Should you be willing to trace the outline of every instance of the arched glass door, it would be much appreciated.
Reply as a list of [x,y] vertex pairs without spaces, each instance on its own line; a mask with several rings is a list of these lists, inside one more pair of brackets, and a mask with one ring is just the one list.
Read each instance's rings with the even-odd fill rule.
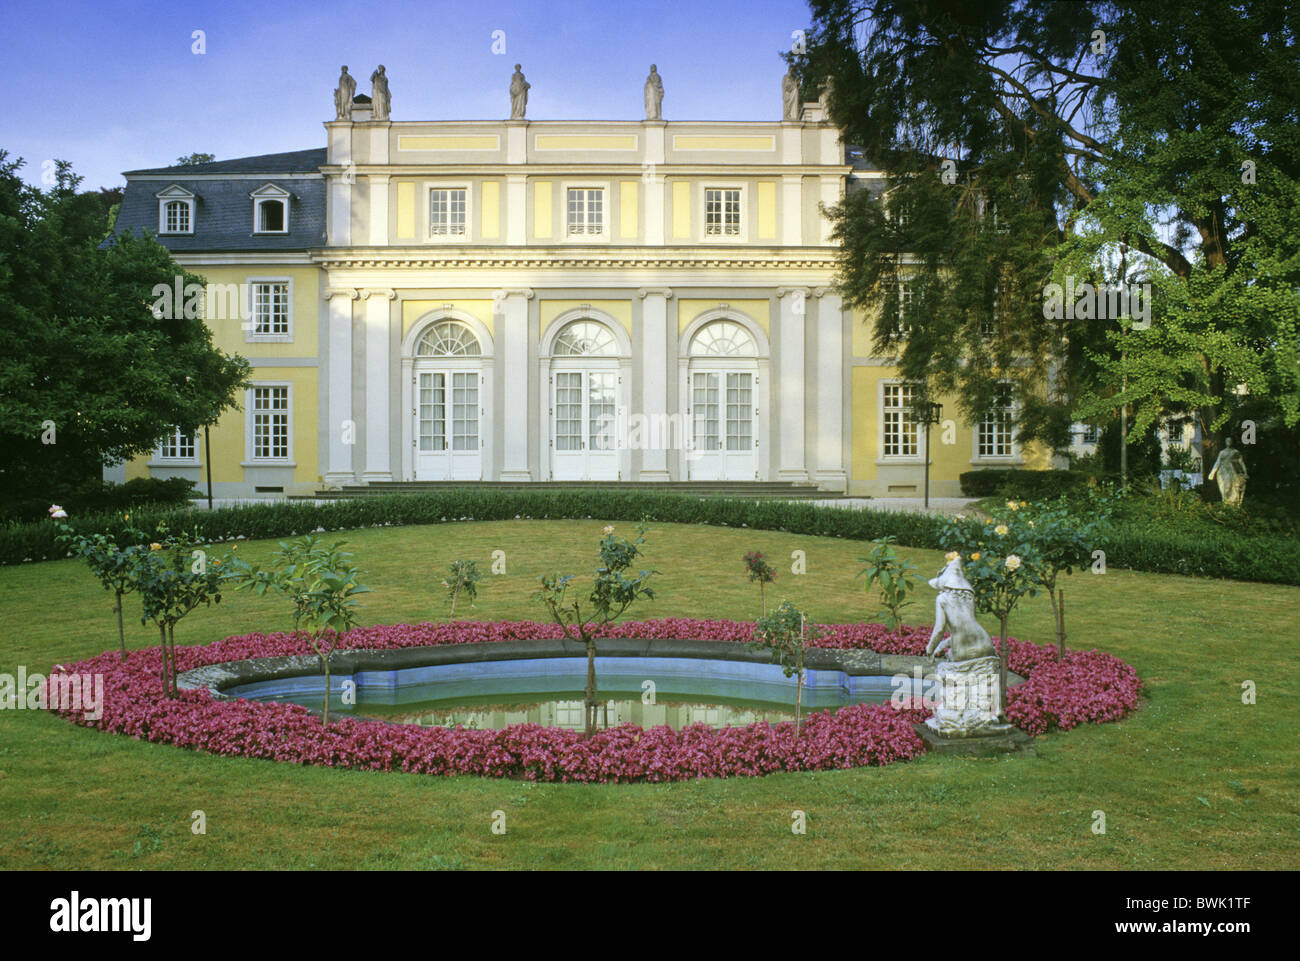
[[414,389],[413,429],[415,479],[420,480],[482,480],[481,422],[482,412],[480,393],[483,383],[481,347],[477,338],[467,326],[455,321],[442,321],[432,325],[418,343],[413,367]]
[[758,472],[758,380],[757,345],[745,326],[732,321],[720,320],[703,326],[690,343],[688,400],[694,448],[687,459],[688,478],[692,480],[756,480]]
[[570,322],[557,336],[552,352],[551,457],[551,477],[557,480],[619,480],[618,423],[619,372],[616,341],[608,328],[593,319]]

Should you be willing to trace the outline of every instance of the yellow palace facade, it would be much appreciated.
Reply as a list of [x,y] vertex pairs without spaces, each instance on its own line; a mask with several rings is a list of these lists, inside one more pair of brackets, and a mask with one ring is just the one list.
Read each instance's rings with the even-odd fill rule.
[[[835,251],[823,211],[850,190],[881,190],[885,178],[843,144],[818,103],[801,104],[793,119],[749,122],[609,121],[394,121],[361,96],[324,126],[324,148],[131,173],[116,229],[149,230],[190,270],[241,308],[207,311],[217,346],[250,360],[252,386],[210,432],[212,488],[217,497],[273,496],[387,481],[793,482],[857,496],[920,496],[926,454],[924,434],[909,416],[910,390],[887,359],[873,355],[869,320],[846,308],[833,286]],[[1021,449],[1010,428],[1010,410],[998,408],[977,424],[937,424],[931,435],[931,492],[958,495],[960,472],[991,466],[1048,467],[1046,452]],[[205,489],[204,439],[173,434],[153,454],[109,471],[110,477],[187,475]]]

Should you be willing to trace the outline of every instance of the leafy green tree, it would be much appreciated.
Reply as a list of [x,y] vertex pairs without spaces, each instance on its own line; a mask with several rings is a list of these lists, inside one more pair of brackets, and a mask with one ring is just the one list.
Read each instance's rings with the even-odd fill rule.
[[463,594],[470,602],[472,607],[477,595],[477,584],[483,575],[478,571],[476,561],[472,560],[458,559],[451,563],[448,577],[441,582],[448,590],[448,598],[450,607],[449,616],[454,618],[457,599]]
[[875,543],[868,557],[857,559],[869,566],[860,571],[857,576],[866,576],[865,588],[869,593],[874,583],[878,586],[884,609],[875,616],[882,617],[888,630],[898,632],[902,625],[902,609],[910,603],[907,599],[909,592],[913,591],[921,579],[918,568],[910,562],[900,558],[894,547],[897,537],[890,535],[881,538]]
[[760,587],[761,611],[764,618],[767,614],[765,595],[765,586],[775,580],[776,571],[767,561],[762,553],[758,551],[750,551],[743,556],[750,582],[757,582]]
[[190,166],[208,163],[216,160],[215,155],[211,153],[195,152],[183,157],[177,158],[176,165],[181,166]]
[[[849,304],[877,312],[876,349],[897,355],[902,375],[923,385],[922,398],[953,393],[968,420],[979,418],[1003,382],[1011,386],[1021,437],[1063,446],[1074,418],[1103,422],[1129,406],[1134,433],[1143,434],[1165,414],[1191,413],[1202,426],[1208,464],[1248,397],[1290,430],[1300,419],[1300,134],[1293,108],[1300,99],[1300,11],[1284,0],[1237,3],[1131,0],[1043,4],[1025,0],[985,0],[958,5],[890,0],[810,0],[814,23],[806,56],[794,58],[805,76],[830,78],[829,110],[845,139],[890,173],[884,192],[854,191],[831,212],[841,246],[840,281]],[[1080,284],[1150,283],[1149,317],[1108,318],[1045,310],[1048,286],[1071,278]]]
[[235,580],[237,589],[250,590],[262,597],[272,590],[289,598],[293,605],[294,629],[306,631],[308,641],[321,664],[325,682],[322,716],[322,724],[328,727],[331,690],[331,662],[346,634],[357,622],[357,595],[371,591],[359,582],[361,573],[352,562],[353,554],[343,551],[346,541],[326,543],[314,534],[279,543],[279,550],[272,555],[272,568],[267,570],[240,560],[231,562],[228,576]]
[[248,362],[216,349],[200,313],[155,317],[152,308],[154,285],[199,284],[201,279],[180,269],[166,249],[152,239],[123,234],[100,250],[105,228],[104,202],[98,193],[77,193],[80,180],[64,162],[56,165],[55,185],[46,191],[26,185],[17,175],[22,163],[0,150],[0,354],[0,498],[9,503],[40,496],[47,503],[97,478],[104,465],[151,451],[160,438],[176,427],[190,433],[236,406],[236,392],[247,383]]
[[[113,610],[117,618],[121,658],[124,662],[127,658],[124,631],[123,597],[137,589],[137,555],[144,549],[145,535],[138,531],[128,531],[125,536],[134,542],[120,548],[118,540],[103,533],[79,534],[66,524],[56,521],[56,525],[60,530],[59,541],[75,555],[86,561],[94,575],[105,589],[114,592],[115,604]],[[56,511],[57,505],[51,511]]]
[[769,651],[773,662],[781,667],[785,677],[796,677],[795,718],[795,738],[800,736],[802,692],[805,679],[804,663],[807,649],[810,643],[822,635],[822,629],[816,624],[809,625],[805,613],[799,610],[788,600],[783,600],[772,613],[761,618],[755,624],[753,646]]
[[645,539],[645,527],[642,523],[634,540],[616,536],[613,526],[607,526],[599,546],[600,565],[593,575],[593,584],[584,615],[584,601],[567,593],[575,575],[545,574],[538,577],[541,587],[533,597],[544,605],[566,636],[583,644],[587,657],[587,672],[584,694],[585,718],[585,737],[595,734],[598,704],[595,666],[596,646],[595,631],[620,617],[635,601],[654,598],[654,590],[646,585],[655,571],[642,569],[635,577],[628,574],[633,562],[642,554],[641,547]]

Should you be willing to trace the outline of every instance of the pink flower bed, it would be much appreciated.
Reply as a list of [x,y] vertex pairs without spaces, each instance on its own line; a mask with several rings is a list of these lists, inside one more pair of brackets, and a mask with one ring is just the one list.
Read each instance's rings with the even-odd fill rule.
[[[340,718],[325,729],[316,716],[300,705],[214,699],[204,690],[183,692],[176,700],[162,697],[158,648],[130,652],[125,664],[115,651],[52,672],[104,674],[104,706],[99,720],[87,722],[79,711],[62,711],[73,722],[141,739],[220,754],[345,768],[586,782],[670,781],[881,765],[923,754],[923,743],[910,725],[929,716],[926,710],[898,710],[887,704],[865,704],[809,715],[797,741],[790,723],[716,729],[697,724],[679,730],[623,725],[584,739],[578,732],[523,723],[497,731],[433,728]],[[1029,679],[1007,692],[1008,717],[1030,734],[1122,718],[1135,709],[1142,684],[1131,667],[1102,651],[1072,652],[1058,665],[1052,648],[1008,638],[1010,669]],[[343,646],[349,649],[379,649],[560,637],[557,625],[529,622],[460,622],[366,627],[349,632]],[[303,635],[279,633],[234,636],[209,645],[176,648],[180,671],[227,661],[312,653]],[[717,620],[663,619],[617,625],[605,633],[625,637],[745,642],[752,638],[752,624]],[[864,648],[883,653],[923,655],[930,628],[906,627],[896,636],[877,624],[828,625],[819,647]]]

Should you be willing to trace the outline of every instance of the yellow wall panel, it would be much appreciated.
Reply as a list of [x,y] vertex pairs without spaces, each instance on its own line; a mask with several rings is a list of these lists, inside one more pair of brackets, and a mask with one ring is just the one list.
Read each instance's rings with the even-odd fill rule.
[[534,197],[534,225],[533,236],[539,238],[550,238],[552,231],[552,195],[553,183],[549,181],[534,181],[533,185]]
[[398,182],[397,187],[397,237],[404,239],[412,239],[416,237],[415,218],[415,184],[411,182]]
[[540,151],[551,150],[637,150],[637,135],[584,135],[538,134],[535,138],[535,149]]
[[635,239],[638,235],[638,181],[620,181],[620,236],[625,239]]
[[678,180],[673,183],[672,200],[673,235],[674,239],[689,239],[691,235],[690,200],[690,186],[689,182]]
[[775,149],[775,138],[771,136],[723,136],[701,135],[679,135],[673,135],[673,150],[771,151]]
[[776,183],[769,181],[760,181],[757,185],[757,234],[760,239],[776,238]]
[[403,300],[402,305],[402,326],[403,338],[408,333],[413,325],[427,314],[433,311],[442,309],[449,305],[451,309],[465,313],[484,324],[490,335],[495,336],[493,321],[493,301],[489,299],[463,299],[459,300],[437,299],[435,300]]
[[499,189],[501,184],[497,181],[490,180],[482,182],[482,198],[481,202],[482,212],[481,229],[482,237],[486,239],[493,239],[499,236],[500,217],[499,210]]
[[733,300],[725,301],[701,299],[683,299],[678,302],[679,336],[684,333],[687,327],[705,312],[717,309],[725,302],[729,307],[747,316],[757,323],[764,332],[770,334],[770,302],[765,299]]
[[500,141],[497,135],[403,135],[398,138],[398,151],[429,150],[497,150],[500,146]]
[[[254,265],[255,266],[217,267],[208,266],[193,268],[217,295],[212,298],[224,316],[219,316],[210,310],[207,315],[215,346],[224,351],[251,358],[274,357],[317,357],[320,302],[319,286],[320,270],[314,266]],[[233,306],[226,310],[227,293],[234,293],[236,303],[247,303],[248,285],[252,278],[289,278],[292,283],[292,341],[284,343],[274,342],[247,342],[243,325],[246,321],[235,315]]]
[[630,334],[632,327],[632,305],[630,300],[542,300],[539,306],[540,336],[544,339],[548,328],[558,316],[568,311],[579,309],[585,305],[596,311],[613,316]]

